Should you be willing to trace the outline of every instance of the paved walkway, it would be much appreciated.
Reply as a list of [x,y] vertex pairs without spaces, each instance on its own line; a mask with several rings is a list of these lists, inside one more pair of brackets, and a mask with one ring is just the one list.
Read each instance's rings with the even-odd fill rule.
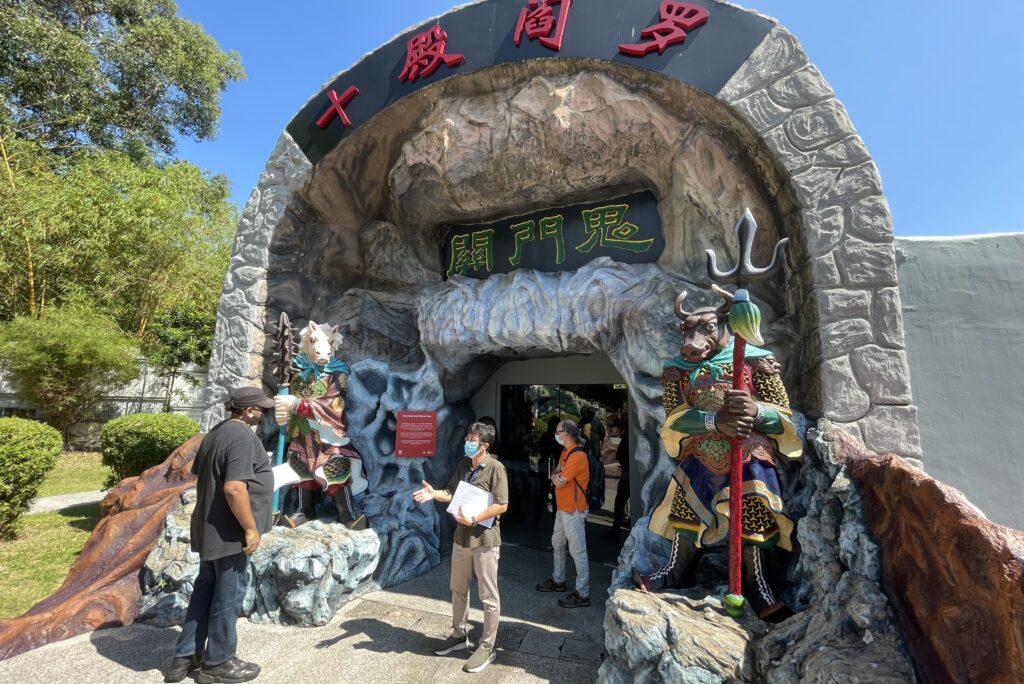
[[[451,622],[448,562],[412,581],[391,589],[369,593],[346,604],[328,625],[314,629],[255,624],[239,619],[240,657],[261,663],[264,673],[255,681],[288,683],[322,681],[371,682],[468,682],[491,683],[552,681],[561,683],[594,682],[603,656],[603,619],[611,569],[599,564],[591,564],[592,606],[581,609],[562,609],[556,603],[561,595],[536,593],[533,585],[550,575],[552,554],[522,547],[503,546],[499,579],[502,602],[502,621],[497,638],[497,660],[481,674],[466,674],[460,669],[467,654],[438,657],[431,654],[435,643],[448,634]],[[162,669],[169,662],[179,629],[138,625],[102,630],[45,646],[0,663],[0,682],[95,683],[162,682]],[[471,611],[472,639],[478,638],[483,613],[477,607]],[[480,606],[474,591],[473,605]],[[570,582],[574,579],[570,560]]]
[[74,506],[100,502],[108,492],[104,491],[96,491],[94,492],[84,492],[43,497],[33,500],[27,514],[41,513],[55,511]]

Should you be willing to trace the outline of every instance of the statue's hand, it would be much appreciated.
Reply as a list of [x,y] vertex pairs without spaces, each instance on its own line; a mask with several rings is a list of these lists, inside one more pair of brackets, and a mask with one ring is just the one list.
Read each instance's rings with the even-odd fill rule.
[[746,390],[728,390],[722,409],[716,414],[715,425],[717,430],[725,435],[739,439],[746,439],[754,428],[754,418],[757,414],[757,406]]
[[753,428],[753,418],[745,416],[737,416],[720,412],[716,415],[715,424],[717,430],[724,435],[742,440],[749,436]]
[[286,425],[290,417],[294,412],[299,402],[298,398],[290,395],[276,395],[274,399],[275,401],[275,420],[280,425]]
[[746,390],[729,390],[726,395],[722,411],[728,414],[740,416],[747,416],[752,418],[757,415],[757,405]]

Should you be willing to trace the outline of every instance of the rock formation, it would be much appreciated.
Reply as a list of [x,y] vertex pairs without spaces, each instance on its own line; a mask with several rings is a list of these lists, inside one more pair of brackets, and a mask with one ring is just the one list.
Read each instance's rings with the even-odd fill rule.
[[[808,453],[791,504],[799,517],[800,558],[789,575],[795,586],[789,600],[803,611],[775,627],[747,619],[735,623],[723,617],[716,596],[724,591],[702,565],[702,587],[680,594],[644,595],[630,589],[615,590],[605,618],[608,659],[601,669],[601,681],[663,681],[686,682],[737,681],[795,682],[812,681],[914,681],[914,669],[924,681],[1020,682],[1024,674],[1024,533],[992,523],[957,491],[933,479],[901,457],[871,453],[855,437],[824,422],[809,434],[815,451]],[[716,576],[724,582],[724,568]]]
[[891,599],[921,675],[926,681],[1024,682],[1024,532],[992,523],[958,491],[936,480],[896,456],[873,454],[856,440],[837,430],[826,433],[836,460],[845,463],[850,477],[863,493],[869,529],[881,548],[883,585]]
[[[253,621],[302,626],[319,626],[328,623],[339,607],[363,590],[377,587],[370,579],[379,561],[380,541],[372,529],[355,532],[342,525],[316,520],[296,528],[277,527],[264,535],[248,566],[246,595],[241,612]],[[167,515],[163,532],[146,560],[142,578],[143,586],[138,620],[159,626],[169,626],[183,623],[194,581],[199,571],[199,556],[190,550],[189,522],[195,506],[195,489],[190,489],[181,494],[181,504]]]
[[[785,598],[799,613],[775,627],[749,617],[737,622],[725,617],[717,597],[725,593],[725,558],[716,553],[704,558],[698,572],[699,586],[689,591],[648,596],[628,588],[617,589],[608,605],[605,621],[608,657],[600,672],[604,682],[662,681],[702,683],[720,681],[765,682],[832,681],[914,682],[914,671],[892,609],[880,586],[880,550],[866,529],[863,500],[831,446],[835,430],[811,431],[812,450],[808,449],[798,476],[787,485],[787,509],[797,521],[798,557],[789,574],[792,587]],[[646,535],[646,519],[639,520],[630,538]],[[613,580],[618,587],[627,587],[628,579],[620,571]]]

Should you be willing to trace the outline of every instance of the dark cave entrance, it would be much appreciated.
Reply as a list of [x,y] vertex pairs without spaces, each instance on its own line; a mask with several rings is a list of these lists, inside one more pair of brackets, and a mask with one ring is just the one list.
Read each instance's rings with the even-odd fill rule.
[[[591,407],[596,413],[587,430],[591,439],[601,443],[605,498],[603,505],[590,511],[587,522],[587,547],[590,562],[617,568],[619,554],[632,525],[629,504],[635,500],[630,493],[631,482],[639,489],[641,474],[630,450],[629,427],[636,420],[631,415],[627,386],[606,357],[597,354],[510,362],[498,369],[481,387],[470,402],[477,418],[492,417],[497,424],[497,441],[494,450],[509,474],[510,509],[502,519],[503,544],[551,552],[551,537],[554,520],[553,496],[548,478],[562,449],[553,440],[554,425],[561,419],[570,419],[579,423],[585,407]],[[616,501],[622,508],[616,529]]]

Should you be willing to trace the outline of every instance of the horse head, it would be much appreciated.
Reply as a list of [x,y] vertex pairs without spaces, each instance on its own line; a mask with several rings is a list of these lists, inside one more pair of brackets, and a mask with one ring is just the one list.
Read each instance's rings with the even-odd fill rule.
[[325,324],[318,324],[311,319],[308,324],[300,331],[300,352],[306,355],[309,360],[319,365],[327,364],[333,356],[335,351],[340,345],[342,337],[338,330],[338,326],[329,326]]

